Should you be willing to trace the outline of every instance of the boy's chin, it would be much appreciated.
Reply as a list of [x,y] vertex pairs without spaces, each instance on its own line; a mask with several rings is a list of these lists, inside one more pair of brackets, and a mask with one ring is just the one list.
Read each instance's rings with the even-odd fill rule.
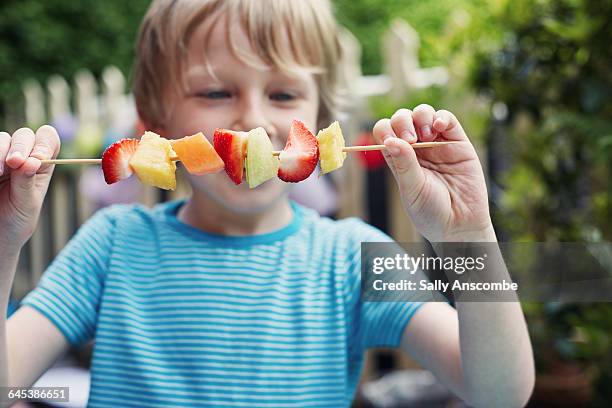
[[289,191],[289,185],[277,179],[270,180],[260,185],[253,189],[249,188],[245,179],[241,185],[234,185],[224,173],[221,179],[213,176],[206,180],[199,177],[195,177],[191,180],[192,190],[203,193],[215,202],[236,213],[251,213],[255,214],[267,211],[277,205],[280,199],[286,199]]

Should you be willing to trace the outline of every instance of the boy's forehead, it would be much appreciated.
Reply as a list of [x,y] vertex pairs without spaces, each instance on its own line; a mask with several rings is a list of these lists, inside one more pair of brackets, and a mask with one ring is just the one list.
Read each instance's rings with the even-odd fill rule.
[[[258,39],[251,39],[248,32],[240,22],[231,19],[228,15],[221,14],[209,16],[197,26],[188,40],[186,64],[183,70],[186,79],[193,77],[211,77],[215,80],[225,76],[229,71],[241,73],[250,70],[251,73],[259,72],[267,75],[274,74],[275,78],[283,78],[293,81],[305,82],[309,84],[314,81],[313,71],[310,67],[299,64],[290,43],[289,35],[276,36],[278,41],[262,45],[258,43]],[[275,63],[263,59],[262,54],[268,55],[272,51],[279,57]],[[278,27],[279,31],[287,28]],[[257,50],[252,44],[257,43]],[[282,60],[278,66],[278,59]]]
[[[210,67],[220,69],[227,66],[228,63],[245,65],[243,59],[236,56],[233,51],[235,49],[243,57],[254,63],[251,68],[257,68],[261,70],[269,70],[271,67],[259,56],[251,43],[245,30],[240,24],[229,24],[227,18],[223,16],[216,18],[211,16],[203,21],[195,30],[188,43],[188,52],[187,59],[189,72],[193,69],[198,70],[198,65],[205,69],[206,64],[210,64]],[[231,34],[232,44],[230,44],[229,34]]]

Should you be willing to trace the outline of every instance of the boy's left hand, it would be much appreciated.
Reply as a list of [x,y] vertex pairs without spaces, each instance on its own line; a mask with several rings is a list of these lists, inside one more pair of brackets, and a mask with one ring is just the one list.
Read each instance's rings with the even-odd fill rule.
[[[482,168],[475,150],[457,119],[451,112],[444,110],[435,111],[433,107],[424,104],[417,106],[414,110],[400,109],[389,119],[380,119],[374,127],[373,134],[378,143],[384,143],[387,148],[382,152],[393,173],[400,190],[403,207],[421,233],[431,242],[478,240],[495,240],[489,212],[487,190]],[[462,143],[431,148],[413,149],[410,145],[418,141],[423,142],[454,140]]]

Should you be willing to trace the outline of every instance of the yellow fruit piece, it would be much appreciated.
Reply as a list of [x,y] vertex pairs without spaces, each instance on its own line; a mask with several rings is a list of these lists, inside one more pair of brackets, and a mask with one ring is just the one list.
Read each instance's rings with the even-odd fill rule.
[[328,173],[342,167],[345,158],[347,154],[342,150],[345,146],[345,141],[339,124],[336,120],[328,127],[318,132],[317,137],[319,148],[320,167],[323,174]]
[[130,160],[129,164],[140,181],[146,184],[168,190],[174,190],[176,187],[176,178],[175,174],[176,168],[176,164],[169,158],[175,155],[173,150],[169,141],[152,132],[146,132],[141,138],[138,147],[136,151]]

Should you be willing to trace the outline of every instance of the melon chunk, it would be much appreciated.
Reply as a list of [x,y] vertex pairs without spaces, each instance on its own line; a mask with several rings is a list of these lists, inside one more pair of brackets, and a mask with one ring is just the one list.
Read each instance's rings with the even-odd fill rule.
[[277,176],[279,164],[278,158],[272,154],[273,150],[273,146],[266,132],[263,128],[259,127],[248,132],[247,139],[246,174],[247,181],[251,189],[270,179]]
[[181,138],[171,142],[172,148],[189,173],[196,175],[201,175],[218,172],[225,167],[224,163],[204,134],[200,132],[194,135]]
[[129,164],[140,181],[146,184],[168,190],[174,190],[176,187],[176,175],[175,177],[176,165],[170,158],[174,156],[174,152],[169,141],[152,132],[146,132],[141,138],[135,153],[130,159]]
[[347,153],[342,151],[345,146],[345,141],[339,124],[336,120],[328,127],[318,132],[317,137],[319,148],[319,155],[321,170],[323,174],[328,173],[342,167],[346,154]]

